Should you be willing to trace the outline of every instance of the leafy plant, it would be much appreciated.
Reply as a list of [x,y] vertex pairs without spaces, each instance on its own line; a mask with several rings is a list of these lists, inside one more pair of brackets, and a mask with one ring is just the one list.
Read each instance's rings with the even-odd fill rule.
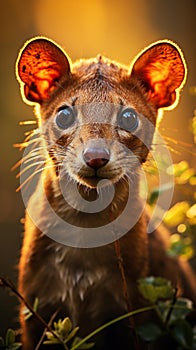
[[147,301],[154,304],[158,322],[148,322],[137,327],[137,331],[142,339],[149,343],[149,349],[157,349],[157,346],[167,338],[167,342],[170,341],[173,345],[173,349],[184,350],[182,349],[192,350],[196,349],[196,333],[186,319],[187,316],[192,309],[192,303],[189,299],[181,298],[176,298],[176,291],[172,287],[170,281],[162,278],[149,277],[144,279],[139,280],[139,291]]
[[15,350],[19,349],[22,345],[22,343],[18,342],[16,342],[15,331],[12,329],[8,329],[4,340],[1,336],[0,339],[0,349],[5,350]]
[[[187,161],[183,160],[168,167],[163,156],[159,161],[159,166],[166,170],[169,175],[173,175],[175,183],[175,193],[181,193],[184,200],[178,201],[167,211],[163,219],[164,223],[172,233],[170,239],[170,247],[167,253],[173,256],[181,256],[188,259],[194,256],[194,246],[196,243],[196,206],[195,202],[196,196],[196,192],[195,188],[196,184],[196,171]],[[155,161],[150,160],[150,164],[145,165],[145,170],[149,178],[149,182],[150,192],[148,196],[148,203],[152,208],[155,206],[158,196],[168,190],[170,185],[169,183],[163,184],[162,186],[154,185],[155,179],[154,175],[158,175],[158,170]],[[196,143],[196,110],[195,110],[191,125],[194,140]],[[195,153],[191,149],[191,153]],[[153,176],[153,182],[151,180]]]
[[[89,349],[93,347],[95,343],[85,343],[85,342],[80,345],[79,343],[80,343],[82,339],[78,337],[76,337],[76,335],[79,329],[79,327],[77,327],[73,328],[70,318],[67,317],[62,320],[60,319],[59,318],[58,322],[54,322],[53,327],[53,329],[54,333],[52,333],[49,331],[46,332],[47,341],[46,339],[43,344],[62,344],[63,342],[65,349],[69,350],[68,349],[72,350],[74,348],[72,347],[79,349]],[[72,341],[72,345],[71,348],[66,344]],[[58,338],[54,336],[54,334],[55,333],[58,337]],[[59,341],[59,339],[61,339],[61,343]]]
[[[68,350],[83,349],[89,349],[95,344],[91,343],[86,344],[86,340],[76,337],[76,334],[79,329],[79,327],[72,328],[72,324],[70,319],[66,318],[57,322],[54,322],[54,328],[51,327],[51,323],[58,313],[56,312],[52,315],[49,323],[46,323],[44,319],[41,317],[37,311],[39,301],[36,297],[33,306],[28,303],[16,288],[12,282],[8,279],[4,277],[0,277],[0,287],[5,287],[7,288],[24,303],[25,307],[24,310],[24,314],[26,319],[30,318],[32,315],[40,321],[40,324],[45,327],[44,331],[36,348],[37,350],[43,342],[46,334],[47,339],[45,344],[60,344],[64,349]],[[20,347],[22,343],[15,343],[15,331],[8,329],[5,340],[2,338],[0,338],[0,348],[12,350],[17,350],[14,346]],[[72,347],[68,347],[67,343],[72,339]]]
[[174,296],[174,292],[175,292],[172,286],[171,287],[171,282],[163,278],[159,277],[156,278],[151,276],[144,279],[140,279],[138,282],[138,288],[140,292],[146,300],[148,300],[151,304],[156,303],[159,299],[163,298],[164,299],[170,299]]
[[196,238],[195,234],[196,230],[196,206],[195,201],[196,195],[196,191],[194,191],[194,187],[196,184],[196,173],[194,169],[189,166],[188,162],[182,161],[173,165],[172,169],[168,168],[167,171],[169,172],[173,171],[174,176],[176,185],[175,189],[179,188],[182,192],[185,184],[186,186],[186,191],[185,195],[186,199],[183,201],[178,202],[173,205],[164,216],[164,222],[169,229],[173,231],[170,241],[171,245],[168,251],[169,254],[174,256],[176,255],[180,255],[186,258],[191,258],[194,254],[193,243]]
[[[92,337],[113,324],[118,322],[124,319],[129,318],[141,313],[154,310],[158,320],[156,323],[152,321],[141,325],[136,328],[138,334],[149,346],[149,350],[157,350],[163,339],[170,339],[173,343],[173,349],[180,350],[196,350],[196,330],[192,329],[186,318],[188,314],[192,311],[192,303],[190,300],[183,298],[176,298],[176,291],[171,285],[170,281],[159,277],[146,277],[148,278],[138,280],[138,287],[140,292],[150,305],[144,307],[127,313],[104,324],[82,339],[76,336],[80,327],[73,328],[71,320],[67,317],[65,319],[54,322],[52,328],[49,323],[43,335],[47,337],[44,341],[44,345],[59,344],[66,350],[87,349],[93,348],[94,344],[93,342],[87,343]],[[22,344],[15,342],[15,332],[9,329],[6,335],[6,339],[0,338],[0,348],[4,350],[17,350]],[[4,278],[1,282],[15,290],[12,284]],[[41,319],[37,312],[33,311],[35,317],[39,317],[39,321]],[[40,346],[42,343],[42,337],[39,344]],[[29,309],[32,313],[33,308]],[[27,309],[29,305],[26,303]]]

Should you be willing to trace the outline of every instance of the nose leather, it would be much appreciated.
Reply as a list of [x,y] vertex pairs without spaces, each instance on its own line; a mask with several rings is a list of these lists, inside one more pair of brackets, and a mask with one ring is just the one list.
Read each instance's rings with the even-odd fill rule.
[[100,168],[106,165],[108,162],[110,158],[110,153],[108,149],[104,148],[95,148],[91,147],[86,149],[85,149],[83,153],[83,158],[86,164],[90,167],[96,169]]

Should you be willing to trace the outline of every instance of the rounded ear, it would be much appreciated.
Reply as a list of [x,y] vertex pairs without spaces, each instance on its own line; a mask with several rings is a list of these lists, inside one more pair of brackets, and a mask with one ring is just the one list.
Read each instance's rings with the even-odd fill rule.
[[142,52],[137,58],[134,64],[132,69],[131,76],[133,76],[140,80],[142,84],[146,89],[148,93],[148,98],[150,102],[154,104],[156,108],[166,107],[170,106],[175,102],[176,98],[176,93],[178,89],[184,84],[186,76],[186,65],[182,54],[179,48],[174,44],[168,41],[162,41],[154,44]]
[[57,83],[61,78],[68,79],[70,71],[70,66],[69,61],[63,50],[50,40],[46,39],[47,38],[38,37],[27,42],[21,50],[19,54],[18,59],[16,65],[16,71],[19,82],[22,83],[22,90],[24,86],[24,90],[22,93],[27,100],[31,102],[41,103],[45,100],[49,99],[51,94],[57,87]]

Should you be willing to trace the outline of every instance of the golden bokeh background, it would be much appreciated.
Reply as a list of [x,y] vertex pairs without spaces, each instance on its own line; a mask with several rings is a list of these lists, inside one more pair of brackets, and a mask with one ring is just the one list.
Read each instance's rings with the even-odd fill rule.
[[[10,169],[20,156],[19,152],[12,145],[23,140],[24,132],[29,128],[19,126],[19,120],[28,120],[33,118],[33,109],[22,102],[15,76],[15,63],[18,51],[25,41],[33,36],[42,35],[51,38],[63,46],[72,60],[94,56],[100,53],[112,59],[128,64],[139,51],[154,41],[167,38],[179,44],[183,51],[188,65],[188,79],[178,106],[174,111],[166,112],[161,127],[162,133],[174,139],[170,145],[174,150],[173,155],[175,162],[185,158],[193,164],[193,145],[192,136],[189,130],[190,121],[196,104],[196,97],[190,94],[190,87],[196,85],[196,41],[195,30],[196,0],[149,0],[85,0],[81,1],[75,0],[70,1],[62,0],[8,0],[0,2],[0,107],[1,111],[0,144],[1,149],[0,194],[1,203],[0,212],[0,274],[6,275],[16,281],[17,271],[15,267],[17,263],[21,241],[22,226],[19,221],[24,214],[24,209],[20,194],[15,192],[18,182]],[[16,326],[16,299],[8,295],[0,289],[0,336],[10,326]]]

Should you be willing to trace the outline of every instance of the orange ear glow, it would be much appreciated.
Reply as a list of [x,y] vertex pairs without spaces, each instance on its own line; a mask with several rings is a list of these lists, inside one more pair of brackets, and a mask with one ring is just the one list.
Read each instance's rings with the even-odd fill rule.
[[141,54],[137,59],[133,67],[132,71],[132,75],[140,79],[143,84],[146,88],[148,92],[149,96],[149,101],[151,102],[158,108],[171,106],[175,102],[176,98],[176,90],[184,84],[186,76],[186,66],[182,55],[179,48],[173,44],[167,41],[168,42],[159,42],[150,47]]
[[18,77],[19,81],[23,83],[24,87],[24,92],[25,98],[29,101],[34,102],[41,103],[45,100],[50,98],[50,95],[55,88],[57,87],[56,83],[63,77],[69,74],[70,70],[70,67],[68,59],[64,52],[55,44],[51,41],[47,39],[43,38],[35,38],[25,44],[24,48],[20,52],[17,63],[17,69]]

